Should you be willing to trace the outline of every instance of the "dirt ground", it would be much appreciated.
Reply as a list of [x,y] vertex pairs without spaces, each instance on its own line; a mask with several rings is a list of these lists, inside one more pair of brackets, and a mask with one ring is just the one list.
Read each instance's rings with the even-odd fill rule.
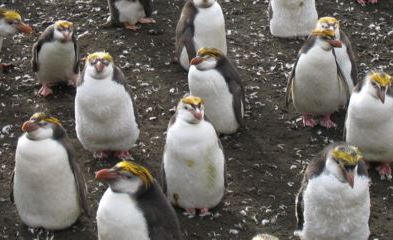
[[[135,161],[148,167],[158,176],[165,138],[165,131],[174,106],[182,95],[187,92],[187,75],[178,65],[172,64],[175,26],[184,0],[165,0],[156,2],[157,24],[144,26],[136,32],[113,28],[103,30],[100,26],[108,16],[106,1],[80,0],[42,0],[28,1],[1,1],[5,7],[18,9],[35,29],[31,36],[18,35],[5,40],[1,57],[3,62],[12,61],[17,67],[11,74],[0,74],[0,239],[97,239],[96,232],[95,212],[100,198],[107,187],[94,181],[94,172],[104,167],[112,166],[116,162],[98,162],[92,159],[92,154],[84,150],[76,139],[74,119],[74,101],[75,89],[56,87],[55,96],[45,99],[34,96],[39,87],[36,82],[29,62],[31,57],[31,46],[46,26],[58,19],[66,19],[74,22],[77,29],[82,56],[98,50],[107,50],[114,56],[115,60],[125,73],[136,98],[136,107],[141,120],[141,133],[139,145],[133,149]],[[295,226],[294,199],[299,187],[303,170],[309,160],[330,142],[342,139],[342,129],[345,112],[338,113],[333,117],[339,124],[338,129],[328,130],[320,128],[304,129],[299,121],[299,114],[285,110],[284,103],[286,77],[304,40],[279,39],[270,36],[266,12],[268,0],[226,0],[220,1],[225,13],[228,36],[228,54],[236,64],[241,74],[247,95],[246,114],[247,128],[234,136],[222,138],[227,159],[229,183],[223,203],[213,210],[214,216],[190,219],[178,213],[185,239],[195,240],[202,239],[251,239],[257,232],[269,233],[283,239],[295,239],[292,235]],[[94,213],[91,219],[83,217],[70,229],[52,234],[42,233],[33,234],[20,223],[14,206],[9,200],[9,179],[14,166],[14,154],[18,138],[21,134],[20,125],[35,111],[45,111],[60,118],[77,148],[77,155],[88,182],[90,206]],[[320,16],[332,15],[340,19],[342,29],[350,35],[359,58],[360,78],[369,69],[379,68],[393,73],[393,1],[383,0],[376,6],[360,6],[353,0],[318,0],[317,5]],[[393,183],[380,180],[372,170],[371,198],[372,210],[370,225],[372,234],[370,239],[393,240]]]

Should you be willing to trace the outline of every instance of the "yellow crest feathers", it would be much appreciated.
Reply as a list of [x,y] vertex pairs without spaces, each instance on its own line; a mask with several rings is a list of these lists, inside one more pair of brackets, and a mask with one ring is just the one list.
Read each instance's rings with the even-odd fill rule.
[[182,98],[181,101],[182,102],[186,104],[197,105],[202,104],[204,103],[203,99],[202,99],[199,97],[192,96],[189,96]]
[[113,58],[109,53],[105,52],[94,52],[96,53],[89,54],[86,59],[87,61],[91,61],[95,59],[104,59],[110,62],[113,62]]
[[122,171],[126,171],[131,173],[136,176],[140,177],[140,178],[146,187],[147,189],[153,181],[153,177],[149,171],[144,167],[134,163],[127,161],[122,161],[116,164],[116,166]]
[[388,74],[381,72],[371,72],[369,75],[371,79],[379,84],[379,85],[384,87],[389,86],[392,84],[392,77]]
[[55,26],[61,27],[66,29],[71,28],[73,27],[73,23],[65,20],[60,20],[55,22]]
[[61,125],[61,124],[60,120],[54,117],[48,116],[47,114],[40,112],[36,113],[34,113],[30,118],[30,120],[39,121],[37,122],[43,121],[56,124]]
[[8,10],[6,9],[1,11],[2,14],[1,15],[8,21],[20,21],[22,20],[20,14],[17,12],[12,10]]
[[353,166],[357,164],[358,164],[359,161],[362,160],[362,156],[358,148],[353,146],[338,146],[334,148],[332,152],[332,157],[337,160],[341,162],[345,165]]
[[213,48],[200,48],[197,53],[198,56],[207,56],[205,55],[209,56],[218,57],[223,55],[223,54],[219,49]]
[[340,23],[339,22],[336,18],[332,17],[323,17],[319,19],[318,22],[321,23],[336,24]]

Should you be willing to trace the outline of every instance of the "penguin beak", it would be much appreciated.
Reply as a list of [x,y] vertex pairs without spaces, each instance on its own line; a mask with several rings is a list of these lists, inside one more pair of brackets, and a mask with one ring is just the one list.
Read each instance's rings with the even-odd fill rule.
[[337,48],[341,48],[342,46],[342,42],[338,40],[328,40],[328,42],[332,47]]
[[27,132],[28,133],[38,129],[39,127],[39,125],[34,122],[30,120],[25,122],[24,123],[22,126],[22,130],[23,132]]
[[345,177],[348,183],[351,187],[352,189],[354,186],[354,169],[345,169],[344,172]]
[[63,32],[64,41],[66,42],[70,41],[70,37],[71,35],[69,30],[67,30]]
[[190,61],[191,66],[192,65],[197,65],[203,61],[203,58],[198,57],[196,57],[194,58]]
[[204,113],[205,112],[201,111],[198,107],[194,112],[193,114],[196,119],[200,121],[201,119],[202,121]]
[[105,66],[101,61],[99,61],[95,64],[95,68],[98,73],[101,73],[103,70]]
[[100,181],[112,180],[118,178],[118,174],[115,170],[111,169],[103,169],[97,172],[96,171],[95,179],[99,180]]
[[383,104],[384,104],[385,101],[386,89],[385,87],[380,87],[377,91],[377,95],[379,99],[380,99]]
[[29,25],[22,22],[20,23],[17,25],[16,24],[16,29],[20,31],[21,32],[30,34],[31,32],[32,34],[32,29]]

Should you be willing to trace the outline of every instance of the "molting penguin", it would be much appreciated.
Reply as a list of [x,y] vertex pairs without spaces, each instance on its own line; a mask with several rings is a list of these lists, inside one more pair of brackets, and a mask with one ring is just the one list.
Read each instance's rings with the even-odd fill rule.
[[316,29],[311,34],[299,52],[297,61],[294,65],[288,81],[286,101],[287,107],[292,100],[295,109],[303,114],[303,122],[304,126],[314,127],[317,123],[313,116],[323,116],[319,124],[327,128],[336,127],[336,125],[330,118],[331,114],[347,104],[350,94],[349,88],[336,60],[335,52],[334,48],[343,46],[340,40],[335,39],[335,32],[329,29],[323,30]]
[[354,90],[349,103],[345,124],[346,130],[346,141],[351,144],[358,146],[363,153],[365,161],[376,162],[380,163],[377,169],[382,179],[392,179],[390,163],[393,161],[393,138],[392,134],[393,130],[393,85],[393,78],[389,75],[383,72],[371,72],[366,75],[364,80],[358,83]]
[[222,52],[217,49],[211,48],[202,48],[198,50],[197,56],[191,60],[191,64],[188,75],[188,82],[191,95],[200,97],[204,100],[205,112],[209,120],[213,125],[218,133],[229,134],[236,132],[239,127],[243,126],[244,104],[244,93],[239,74],[228,58]]
[[336,144],[332,144],[325,149],[322,154],[311,161],[306,170],[301,187],[296,199],[296,213],[298,229],[294,233],[303,240],[317,240],[346,239],[367,240],[370,233],[368,224],[370,213],[369,181],[365,164],[361,159],[361,155],[357,148],[345,143],[340,143]]
[[96,174],[96,179],[110,185],[100,200],[97,212],[97,218],[98,240],[128,240],[132,239],[139,240],[178,240],[182,239],[178,220],[175,212],[159,186],[147,169],[134,163],[122,161],[112,168],[100,170]]
[[225,188],[225,160],[222,147],[213,126],[204,119],[204,106],[201,98],[192,96],[188,96],[180,100],[175,114],[171,119],[168,127],[165,147],[163,159],[162,174],[163,189],[173,204],[186,210],[188,214],[195,215],[197,209],[199,209],[201,215],[209,214],[209,209],[218,205],[223,197]]
[[181,15],[176,28],[176,39],[175,60],[179,62],[184,69],[188,71],[190,60],[195,56],[198,49],[205,47],[218,49],[225,55],[227,54],[227,50],[225,26],[225,20],[220,4],[215,0],[188,0],[183,7]]
[[120,26],[124,26],[125,28],[133,30],[137,30],[139,28],[135,25],[138,23],[146,24],[149,23],[155,23],[155,19],[151,18],[153,11],[154,6],[153,5],[153,0],[108,0],[108,4],[110,12],[110,17],[109,17],[106,25]]
[[75,107],[76,129],[77,136],[84,148],[95,153],[95,158],[107,158],[109,153],[114,152],[114,155],[120,159],[128,157],[129,153],[129,149],[133,147],[139,136],[139,130],[134,108],[131,91],[127,88],[125,76],[119,68],[115,66],[112,56],[104,52],[97,52],[87,56],[85,67],[82,74],[81,80],[77,86],[77,91],[75,99]]
[[315,0],[269,0],[268,13],[270,21],[270,31],[273,36],[280,37],[290,38],[291,37],[308,36],[314,28],[317,21],[318,17],[317,11],[315,5]]
[[54,93],[50,87],[62,82],[66,82],[70,85],[74,86],[79,76],[79,50],[77,40],[73,28],[73,23],[68,21],[60,20],[46,28],[46,29],[41,35],[38,40],[33,46],[32,61],[32,67],[37,76],[38,81],[43,85],[38,92],[38,94],[45,97]]
[[50,230],[55,230],[64,229],[70,226],[76,221],[80,214],[82,209],[88,214],[86,198],[86,187],[85,182],[78,165],[74,158],[73,149],[69,141],[64,129],[60,124],[59,120],[41,113],[36,113],[30,119],[23,124],[22,129],[25,133],[19,138],[16,150],[15,159],[15,167],[13,179],[13,191],[11,194],[11,200],[14,200],[18,213],[23,223],[30,227],[37,228],[41,227]]

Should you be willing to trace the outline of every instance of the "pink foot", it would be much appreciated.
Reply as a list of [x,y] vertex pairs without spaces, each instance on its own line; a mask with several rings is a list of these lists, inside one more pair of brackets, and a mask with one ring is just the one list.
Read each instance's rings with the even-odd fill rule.
[[38,95],[45,97],[46,97],[53,94],[53,92],[51,88],[50,88],[48,84],[43,84],[39,91],[38,90]]
[[323,117],[320,121],[320,125],[326,128],[328,128],[328,129],[333,127],[335,128],[338,126],[330,119],[330,115],[332,114],[328,114],[324,116]]
[[185,215],[190,217],[194,217],[196,213],[196,209],[194,208],[186,208],[184,214]]
[[389,163],[387,162],[383,162],[385,163],[382,163],[378,166],[376,168],[381,178],[381,180],[392,180],[392,171]]
[[211,215],[211,213],[210,213],[208,208],[203,208],[199,210],[201,211],[200,212],[199,216],[202,216],[200,217]]
[[109,154],[105,151],[97,151],[93,153],[93,157],[96,159],[101,160],[105,159],[109,157]]
[[303,123],[305,127],[313,127],[317,125],[317,123],[313,118],[311,114],[303,114]]
[[122,151],[118,151],[114,152],[114,156],[120,159],[126,159],[130,157],[130,152],[126,150]]
[[14,65],[10,63],[1,63],[0,66],[0,70],[2,70],[4,72],[8,72],[14,68]]
[[127,29],[134,30],[134,31],[139,29],[139,27],[134,24],[126,23],[124,23],[124,27]]
[[155,23],[157,22],[152,18],[144,18],[146,17],[139,19],[138,22],[142,24],[146,24]]

